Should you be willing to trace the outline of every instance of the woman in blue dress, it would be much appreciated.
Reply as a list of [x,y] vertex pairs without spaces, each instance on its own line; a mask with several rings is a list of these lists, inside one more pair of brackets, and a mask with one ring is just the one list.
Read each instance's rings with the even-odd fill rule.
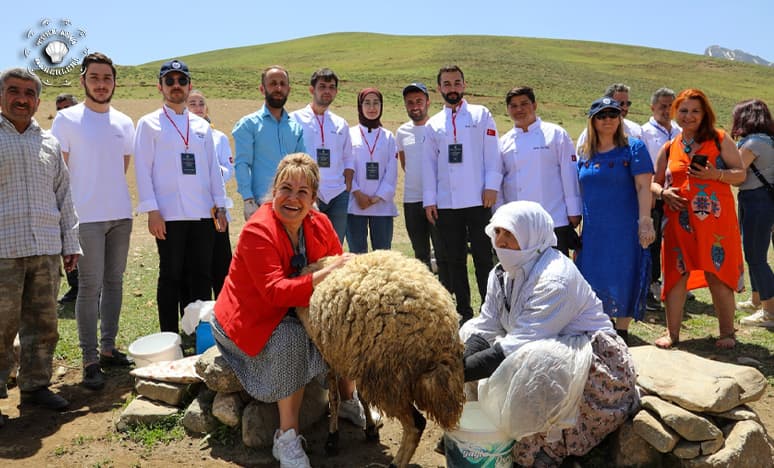
[[587,128],[588,137],[579,154],[579,179],[583,209],[582,245],[577,258],[578,268],[602,301],[605,313],[613,320],[617,332],[628,344],[628,328],[632,319],[640,320],[644,313],[650,266],[650,257],[647,248],[656,237],[651,216],[651,202],[650,185],[653,173],[652,161],[643,142],[637,139],[625,137],[618,101],[605,97],[594,101],[590,107]]

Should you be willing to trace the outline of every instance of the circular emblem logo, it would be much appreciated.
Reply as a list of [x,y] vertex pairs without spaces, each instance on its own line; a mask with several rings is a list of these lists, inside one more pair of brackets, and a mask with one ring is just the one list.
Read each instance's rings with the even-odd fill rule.
[[36,73],[45,85],[71,85],[71,80],[66,77],[70,72],[80,66],[81,60],[90,52],[85,45],[86,32],[84,28],[75,27],[69,19],[64,18],[56,21],[44,17],[35,27],[29,29],[26,34],[27,41],[23,51],[24,56],[28,61],[28,67],[29,71]]

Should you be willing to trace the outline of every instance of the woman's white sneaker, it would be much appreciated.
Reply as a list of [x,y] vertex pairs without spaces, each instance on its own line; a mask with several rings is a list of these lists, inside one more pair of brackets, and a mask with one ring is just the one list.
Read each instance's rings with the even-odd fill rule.
[[750,315],[741,319],[740,320],[740,324],[744,326],[755,326],[769,328],[774,328],[774,315],[767,314],[766,311],[761,309]]
[[740,311],[748,312],[752,312],[757,310],[759,306],[755,305],[752,301],[753,300],[748,300],[744,301],[738,302],[736,304],[736,309]]
[[272,454],[280,463],[280,468],[311,468],[310,462],[303,448],[302,442],[306,442],[304,438],[296,433],[293,428],[283,432],[277,428],[274,435],[274,440],[272,450]]

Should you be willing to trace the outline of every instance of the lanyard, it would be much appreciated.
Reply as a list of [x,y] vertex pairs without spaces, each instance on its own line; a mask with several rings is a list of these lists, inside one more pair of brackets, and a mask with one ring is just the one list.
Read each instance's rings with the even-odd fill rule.
[[188,151],[189,146],[188,141],[189,143],[190,118],[187,119],[187,125],[185,138],[182,133],[175,123],[171,118],[168,113],[165,106],[161,106],[165,115],[180,136],[185,146],[185,150]]
[[655,126],[655,128],[662,133],[667,136],[667,139],[672,139],[672,134],[674,130],[674,128],[672,131],[668,131],[662,126],[657,121]]
[[453,109],[452,110],[452,119],[451,117],[453,129],[454,143],[457,143],[457,137],[456,122],[456,118],[458,113]]
[[363,132],[362,127],[359,128],[363,140],[368,150],[370,155],[370,159],[373,160],[373,154],[376,148],[377,144],[380,134],[380,127],[377,128],[376,136],[374,142],[373,147],[369,144],[365,135]]
[[317,115],[318,114],[313,114],[318,123],[318,125],[320,128],[321,142],[321,146],[325,148],[325,141],[324,130],[325,114],[323,113],[320,119]]

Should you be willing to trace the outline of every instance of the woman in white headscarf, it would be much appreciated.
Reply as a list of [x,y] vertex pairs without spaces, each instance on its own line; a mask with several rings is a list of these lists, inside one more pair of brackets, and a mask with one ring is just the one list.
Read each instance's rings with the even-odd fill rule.
[[478,393],[483,409],[499,428],[517,440],[513,450],[515,463],[526,466],[558,465],[566,457],[584,455],[623,423],[639,403],[635,386],[636,375],[631,357],[623,340],[617,336],[599,300],[572,261],[551,247],[556,244],[551,217],[538,203],[519,201],[501,206],[495,213],[486,229],[500,262],[489,275],[487,294],[479,316],[467,321],[459,332],[465,343],[465,381],[485,379],[479,382]]

